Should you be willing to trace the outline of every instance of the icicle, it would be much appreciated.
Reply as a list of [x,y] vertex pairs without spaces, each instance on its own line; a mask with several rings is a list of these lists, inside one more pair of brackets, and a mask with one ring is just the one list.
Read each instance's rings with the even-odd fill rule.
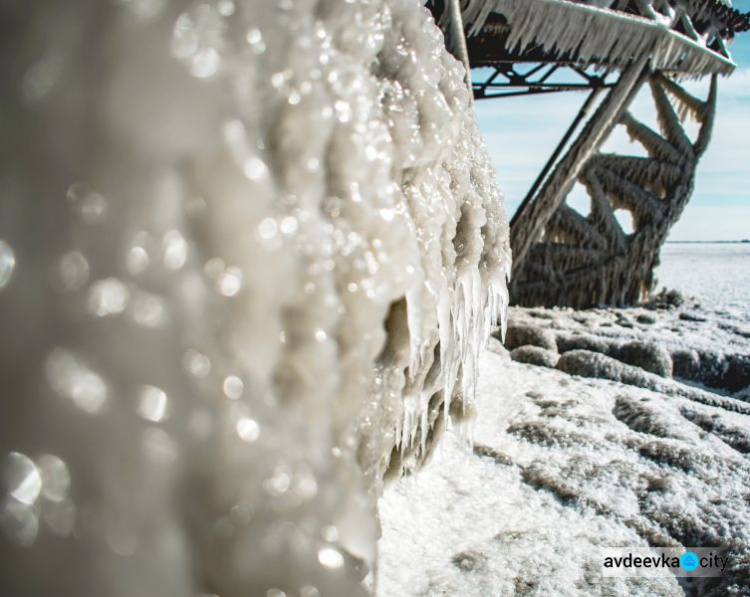
[[653,63],[656,68],[666,70],[672,69],[684,74],[704,75],[713,73],[730,74],[735,67],[726,49],[723,56],[709,49],[704,38],[696,35],[691,37],[676,32],[671,28],[677,14],[669,8],[665,14],[655,10],[650,2],[640,2],[643,17],[635,17],[613,7],[613,3],[566,0],[469,0],[462,12],[464,21],[469,27],[469,35],[478,35],[492,11],[503,14],[510,25],[510,33],[505,45],[510,51],[539,44],[547,51],[557,55],[575,53],[580,61],[585,63],[597,59],[613,64],[624,65],[643,52],[653,50]]

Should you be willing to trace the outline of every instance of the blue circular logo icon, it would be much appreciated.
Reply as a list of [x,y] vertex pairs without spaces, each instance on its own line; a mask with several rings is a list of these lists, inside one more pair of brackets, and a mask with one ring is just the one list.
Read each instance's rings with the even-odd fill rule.
[[697,555],[693,552],[688,551],[681,556],[680,561],[680,565],[683,570],[688,571],[693,571],[697,569],[699,565],[699,559]]

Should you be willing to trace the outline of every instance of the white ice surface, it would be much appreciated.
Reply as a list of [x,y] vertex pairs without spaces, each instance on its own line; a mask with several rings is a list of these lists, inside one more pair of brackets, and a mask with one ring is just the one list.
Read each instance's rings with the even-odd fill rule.
[[750,243],[667,243],[661,250],[660,259],[661,263],[655,272],[658,287],[674,288],[686,294],[699,297],[706,304],[731,310],[734,317],[744,321],[750,318],[750,262]]

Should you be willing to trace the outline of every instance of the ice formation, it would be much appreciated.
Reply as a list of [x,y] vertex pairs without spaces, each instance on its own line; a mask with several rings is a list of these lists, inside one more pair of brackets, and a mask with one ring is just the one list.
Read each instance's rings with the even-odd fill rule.
[[[568,306],[580,309],[596,306],[637,304],[651,293],[660,250],[692,193],[697,165],[710,139],[715,113],[717,76],[731,74],[735,68],[726,44],[737,34],[750,28],[747,17],[722,0],[531,0],[464,0],[459,18],[468,26],[468,46],[474,66],[491,69],[475,87],[480,98],[505,93],[507,84],[538,92],[560,91],[570,69],[587,78],[591,93],[513,218],[511,244],[514,259],[510,294],[512,303],[527,306]],[[648,81],[658,116],[658,127],[650,128],[627,111],[633,99]],[[617,125],[622,125],[647,158],[602,153],[602,147]],[[681,79],[709,77],[713,83],[705,99],[693,96],[678,84]],[[584,187],[591,201],[581,211],[566,202],[577,183]],[[683,125],[686,115],[700,123],[700,133],[692,140]],[[456,25],[455,11],[445,11],[443,18],[449,31]],[[633,221],[632,233],[617,220],[620,214]],[[587,111],[598,103],[585,125],[581,125]],[[442,2],[430,3],[438,14]],[[606,91],[600,86],[610,76]]]
[[[671,79],[657,73],[648,77],[641,71],[640,82],[636,82],[631,97],[643,81],[648,80],[657,115],[658,130],[653,129],[628,112],[629,98],[618,106],[607,97],[580,137],[552,171],[533,202],[522,212],[513,228],[514,272],[511,294],[514,303],[525,305],[563,305],[582,309],[598,305],[633,305],[647,297],[655,286],[654,270],[658,263],[660,250],[691,196],[698,164],[708,145],[714,121],[717,92],[716,77],[712,78],[707,100],[703,101],[690,94]],[[621,125],[633,141],[638,143],[647,157],[601,152],[601,145],[617,125]],[[585,188],[590,200],[586,216],[568,204],[566,198],[576,180]],[[700,124],[698,134],[692,140],[682,124],[688,115]],[[628,214],[634,230],[626,232],[617,217],[618,212]]]
[[[469,25],[469,43],[476,65],[500,68],[477,88],[481,94],[503,70],[503,58],[515,63],[538,62],[549,67],[541,81],[561,67],[599,71],[620,71],[585,125],[577,125],[601,89],[592,84],[591,95],[514,218],[511,240],[514,259],[511,292],[512,303],[527,306],[568,306],[576,308],[633,304],[647,297],[654,285],[653,270],[658,264],[659,251],[692,194],[697,165],[710,140],[715,112],[718,74],[730,74],[735,67],[724,43],[746,26],[743,15],[720,3],[669,2],[609,0],[468,0],[463,3],[462,19]],[[628,111],[634,97],[649,82],[659,123],[653,130]],[[648,157],[602,153],[602,146],[619,124]],[[705,99],[692,96],[676,80],[711,75],[711,87]],[[590,200],[582,212],[565,202],[577,183],[585,187]],[[699,133],[693,140],[682,125],[688,115],[700,124]],[[617,218],[621,213],[632,219],[633,232],[624,230]]]
[[[545,50],[560,56],[573,55],[582,63],[605,61],[610,67],[626,65],[645,51],[652,51],[652,65],[655,70],[676,70],[682,73],[698,75],[709,73],[730,74],[734,68],[722,37],[723,24],[712,13],[710,2],[667,3],[644,0],[636,3],[640,15],[624,12],[631,8],[628,0],[473,0],[467,0],[462,13],[470,35],[477,34],[487,24],[490,29],[499,25],[486,22],[492,12],[502,13],[511,29],[506,44],[507,49],[528,48],[533,44],[538,44]],[[700,19],[707,22],[700,33],[694,28],[692,19]],[[671,35],[678,22],[685,32],[682,36]],[[720,51],[723,56],[714,52],[706,52],[709,48]]]
[[0,438],[5,493],[0,508],[3,595],[266,595],[270,597],[360,594],[360,576],[373,567],[378,529],[374,505],[384,477],[424,460],[449,411],[460,416],[474,380],[478,352],[507,301],[508,230],[490,161],[478,133],[461,65],[446,52],[442,34],[418,0],[347,1],[167,0],[4,3],[1,12],[2,115],[0,293],[3,411]]

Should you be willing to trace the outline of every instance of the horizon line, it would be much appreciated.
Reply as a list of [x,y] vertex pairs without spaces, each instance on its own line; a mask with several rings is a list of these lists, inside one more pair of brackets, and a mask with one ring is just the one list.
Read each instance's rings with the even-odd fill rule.
[[665,244],[750,244],[750,239],[741,239],[739,240],[667,240]]

